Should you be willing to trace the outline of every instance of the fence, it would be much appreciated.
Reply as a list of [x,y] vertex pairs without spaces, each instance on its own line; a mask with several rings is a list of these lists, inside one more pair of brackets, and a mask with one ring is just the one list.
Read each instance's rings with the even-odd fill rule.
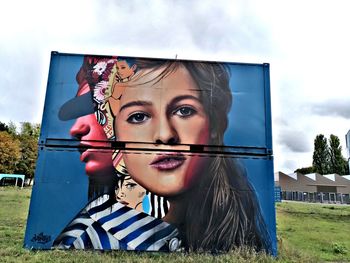
[[350,194],[337,193],[319,192],[310,192],[288,191],[281,191],[281,194],[282,200],[289,200],[306,202],[321,203],[325,203],[344,204],[350,204]]
[[282,193],[281,191],[281,187],[279,186],[275,186],[274,188],[274,192],[275,202],[281,202],[282,198],[281,193]]

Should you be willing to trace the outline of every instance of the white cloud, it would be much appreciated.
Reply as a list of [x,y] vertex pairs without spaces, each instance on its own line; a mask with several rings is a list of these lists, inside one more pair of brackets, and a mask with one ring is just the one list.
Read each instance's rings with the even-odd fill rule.
[[152,57],[173,57],[195,59],[261,63],[268,61],[271,65],[271,86],[275,164],[276,170],[290,170],[311,165],[313,139],[318,133],[338,135],[344,146],[343,137],[350,127],[344,118],[348,116],[346,98],[350,98],[350,88],[348,88],[348,63],[350,59],[348,26],[350,22],[348,14],[350,2],[346,0],[330,1],[314,0],[304,1],[300,0],[288,1],[269,0],[265,1],[183,1],[96,1],[92,0],[78,1],[64,0],[54,3],[47,1],[25,1],[15,0],[6,2],[2,6],[0,44],[0,69],[2,73],[0,111],[0,120],[4,122],[13,121],[31,121],[40,122],[43,105],[51,50],[71,53],[106,54],[117,54]]

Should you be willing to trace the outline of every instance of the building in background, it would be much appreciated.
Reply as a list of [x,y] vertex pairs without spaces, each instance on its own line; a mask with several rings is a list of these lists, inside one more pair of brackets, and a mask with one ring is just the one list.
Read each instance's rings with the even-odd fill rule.
[[275,185],[281,187],[281,196],[283,200],[289,200],[310,202],[335,203],[350,204],[350,175],[342,176],[335,174],[321,175],[317,173],[307,174],[306,175],[299,173],[286,174],[282,172],[277,172],[275,175]]
[[[316,173],[307,174],[295,173],[287,174],[279,171],[274,174],[275,186],[275,201],[279,201],[279,198],[283,200],[289,200],[311,202],[334,203],[350,204],[350,175],[345,175],[331,174],[323,175]],[[346,143],[348,164],[350,170],[350,129],[345,136]],[[280,194],[276,193],[280,188]]]

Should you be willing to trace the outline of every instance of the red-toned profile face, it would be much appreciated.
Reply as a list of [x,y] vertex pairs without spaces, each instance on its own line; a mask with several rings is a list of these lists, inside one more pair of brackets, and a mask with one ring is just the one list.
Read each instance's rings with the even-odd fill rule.
[[[80,140],[81,140],[81,145],[87,147],[91,146],[98,147],[108,147],[111,145],[107,142],[107,138],[101,125],[97,121],[95,114],[90,114],[78,118],[70,130],[70,135]],[[112,150],[87,149],[85,150],[81,150],[81,155],[80,160],[86,164],[85,168],[87,175],[92,176],[105,177],[109,176],[114,173],[114,170],[112,162]],[[82,87],[81,87],[77,95],[80,96],[88,92],[90,87],[86,84]],[[95,142],[97,141],[104,141],[102,142]]]
[[[150,148],[156,152],[141,153],[135,154],[127,151],[122,154],[129,173],[134,180],[150,191],[160,195],[169,197],[178,195],[189,189],[200,175],[205,158],[180,151],[188,150],[190,146],[183,146],[178,144],[207,144],[209,140],[209,120],[200,99],[198,87],[187,70],[182,66],[161,80],[157,79],[163,68],[150,72],[140,71],[136,77],[126,84],[122,84],[125,88],[120,99],[119,109],[112,109],[116,113],[115,128],[118,140],[132,142],[132,141],[149,143],[144,145],[128,143],[127,146],[134,147],[145,147]],[[165,150],[165,152],[157,152],[157,150]],[[172,152],[176,150],[181,152]]]

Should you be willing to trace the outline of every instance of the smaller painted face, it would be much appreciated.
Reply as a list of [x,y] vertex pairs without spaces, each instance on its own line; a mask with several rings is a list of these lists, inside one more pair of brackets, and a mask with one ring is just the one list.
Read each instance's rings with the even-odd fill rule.
[[136,65],[129,66],[126,60],[120,60],[122,61],[117,61],[116,64],[117,72],[118,76],[122,79],[124,79],[128,78],[133,75],[136,68]]
[[123,182],[121,186],[117,191],[117,200],[121,203],[137,210],[143,212],[142,203],[143,199],[146,194],[146,190],[132,179],[128,176]]
[[[80,145],[84,147],[110,147],[110,145],[107,141],[107,137],[101,125],[97,121],[95,114],[90,114],[78,118],[73,125],[70,130],[70,135],[81,141]],[[81,149],[80,154],[81,152],[80,161],[86,163],[85,170],[88,176],[101,178],[100,179],[108,177],[114,174],[114,170],[112,160],[112,150],[90,149]],[[86,93],[90,90],[88,84],[85,84],[79,91],[77,97]]]
[[209,140],[209,120],[200,99],[198,87],[187,70],[181,66],[169,75],[157,82],[157,78],[163,70],[147,71],[140,70],[136,78],[124,84],[124,90],[120,99],[119,109],[111,109],[116,113],[115,128],[118,140],[132,142],[142,142],[149,143],[144,145],[128,143],[129,147],[146,147],[154,150],[153,152],[137,154],[129,151],[124,151],[123,158],[129,173],[134,180],[148,190],[159,195],[169,197],[179,195],[193,186],[201,172],[206,157],[181,152],[190,148],[184,144],[207,144]]

